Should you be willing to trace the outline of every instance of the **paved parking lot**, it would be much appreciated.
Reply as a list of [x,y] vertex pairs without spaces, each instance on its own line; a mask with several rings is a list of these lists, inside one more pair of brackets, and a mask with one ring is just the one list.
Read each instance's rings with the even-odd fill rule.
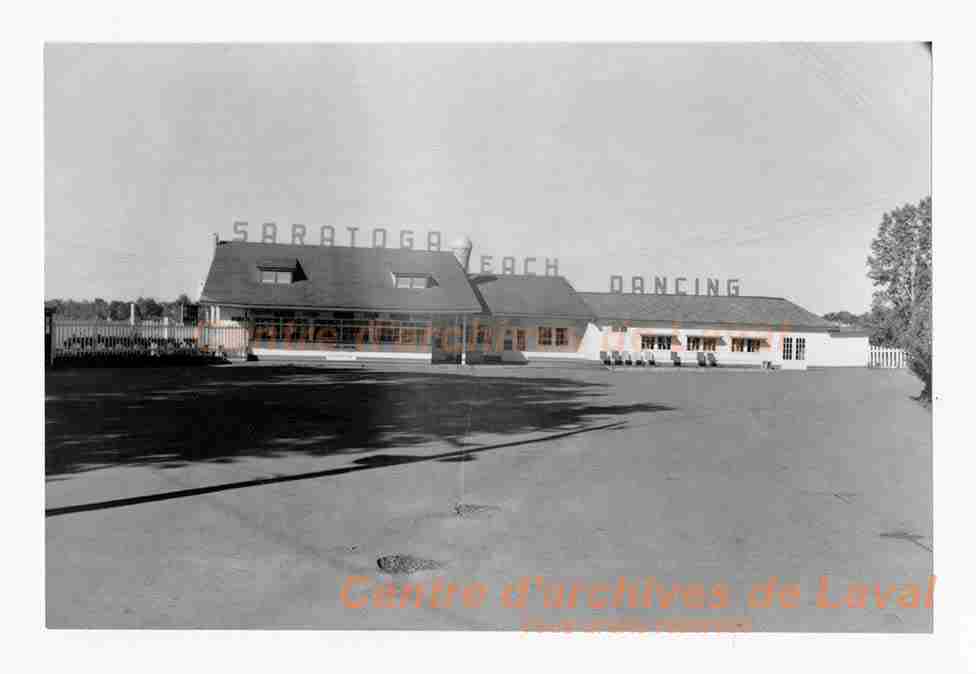
[[[907,372],[847,369],[800,372],[658,371],[502,367],[405,369],[401,371],[331,370],[323,367],[249,364],[226,367],[55,371],[46,375],[47,613],[49,627],[188,627],[509,629],[570,621],[578,629],[599,620],[651,624],[662,618],[742,617],[756,630],[930,632],[933,613],[924,607],[924,592],[933,566],[931,413],[910,399],[920,387]],[[378,584],[411,582],[431,588],[438,578],[466,587],[479,582],[489,594],[481,606],[382,608],[368,595]],[[621,579],[633,583],[653,582],[673,593],[654,594],[649,606],[600,605],[598,588]],[[748,605],[749,590],[772,577],[800,587],[795,607]],[[828,576],[828,601],[842,600],[850,583],[868,583],[872,593],[864,608],[817,606],[820,577]],[[400,553],[431,563],[407,576],[388,576],[376,559]],[[576,608],[545,606],[545,588],[582,588]],[[508,606],[500,599],[507,584],[531,578],[524,606]],[[683,591],[702,584],[709,600],[704,607],[685,602]],[[923,605],[911,607],[912,583],[921,585]],[[352,608],[339,595],[351,576],[358,577],[347,596]],[[878,608],[874,584],[888,600]]]

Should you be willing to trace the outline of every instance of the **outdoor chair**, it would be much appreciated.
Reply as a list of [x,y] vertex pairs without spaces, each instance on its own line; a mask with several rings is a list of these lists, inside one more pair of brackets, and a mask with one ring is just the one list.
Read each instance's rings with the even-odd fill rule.
[[635,353],[634,361],[634,365],[639,366],[645,366],[646,364],[643,351],[639,351]]
[[682,365],[682,361],[680,357],[677,352],[671,350],[671,358],[673,365],[679,367]]
[[716,357],[714,353],[710,352],[707,355],[708,364],[713,367],[717,366],[718,365]]
[[600,360],[606,365],[611,365],[612,363],[610,355],[607,351],[600,351]]
[[623,360],[624,364],[630,366],[634,365],[633,358],[631,352],[628,351],[624,353]]
[[699,351],[697,354],[697,362],[700,367],[707,367],[707,361],[706,357],[704,353]]
[[648,366],[655,366],[656,364],[655,357],[652,351],[644,351],[645,357]]
[[620,352],[615,350],[616,351],[612,351],[612,360],[614,365],[623,365],[623,360]]

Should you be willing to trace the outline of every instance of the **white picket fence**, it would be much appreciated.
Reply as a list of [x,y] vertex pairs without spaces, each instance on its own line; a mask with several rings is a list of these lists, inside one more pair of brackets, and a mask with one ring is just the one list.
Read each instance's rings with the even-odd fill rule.
[[876,368],[884,368],[895,369],[908,367],[908,357],[907,352],[901,349],[893,348],[871,346],[869,350],[869,367]]
[[213,324],[181,325],[164,322],[125,323],[119,322],[55,320],[51,328],[51,360],[75,358],[122,356],[207,355],[218,354],[241,357],[245,356],[249,343],[248,329],[240,326]]

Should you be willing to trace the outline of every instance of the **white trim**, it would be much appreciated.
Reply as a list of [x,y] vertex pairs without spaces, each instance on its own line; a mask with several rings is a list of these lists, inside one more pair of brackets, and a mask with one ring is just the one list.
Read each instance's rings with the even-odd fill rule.
[[343,361],[347,362],[351,360],[362,361],[377,359],[394,360],[405,360],[430,362],[432,358],[432,353],[367,351],[355,352],[344,350],[302,350],[254,348],[251,353],[258,358],[263,357],[310,358],[335,361]]

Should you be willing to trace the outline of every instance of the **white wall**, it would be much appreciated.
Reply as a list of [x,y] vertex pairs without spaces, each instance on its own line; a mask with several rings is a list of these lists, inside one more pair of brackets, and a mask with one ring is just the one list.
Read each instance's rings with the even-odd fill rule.
[[837,336],[837,332],[822,337],[816,352],[811,352],[811,360],[810,365],[824,367],[866,367],[869,359],[869,342],[867,336]]
[[[582,351],[587,359],[598,359],[600,351],[618,350],[635,352],[641,350],[641,335],[675,335],[681,344],[672,349],[684,363],[697,364],[697,353],[684,350],[689,336],[717,337],[719,341],[715,356],[720,365],[761,365],[763,361],[770,361],[776,365],[788,369],[804,369],[809,366],[864,366],[867,362],[867,337],[833,337],[832,333],[764,330],[745,327],[737,329],[728,326],[687,328],[651,322],[643,325],[632,325],[624,332],[612,333],[608,324],[590,324],[585,331]],[[782,360],[783,337],[792,337],[794,341],[798,338],[804,339],[806,344],[804,361]],[[732,352],[731,347],[732,337],[757,338],[763,340],[759,352]],[[658,364],[671,363],[670,352],[653,351]]]

